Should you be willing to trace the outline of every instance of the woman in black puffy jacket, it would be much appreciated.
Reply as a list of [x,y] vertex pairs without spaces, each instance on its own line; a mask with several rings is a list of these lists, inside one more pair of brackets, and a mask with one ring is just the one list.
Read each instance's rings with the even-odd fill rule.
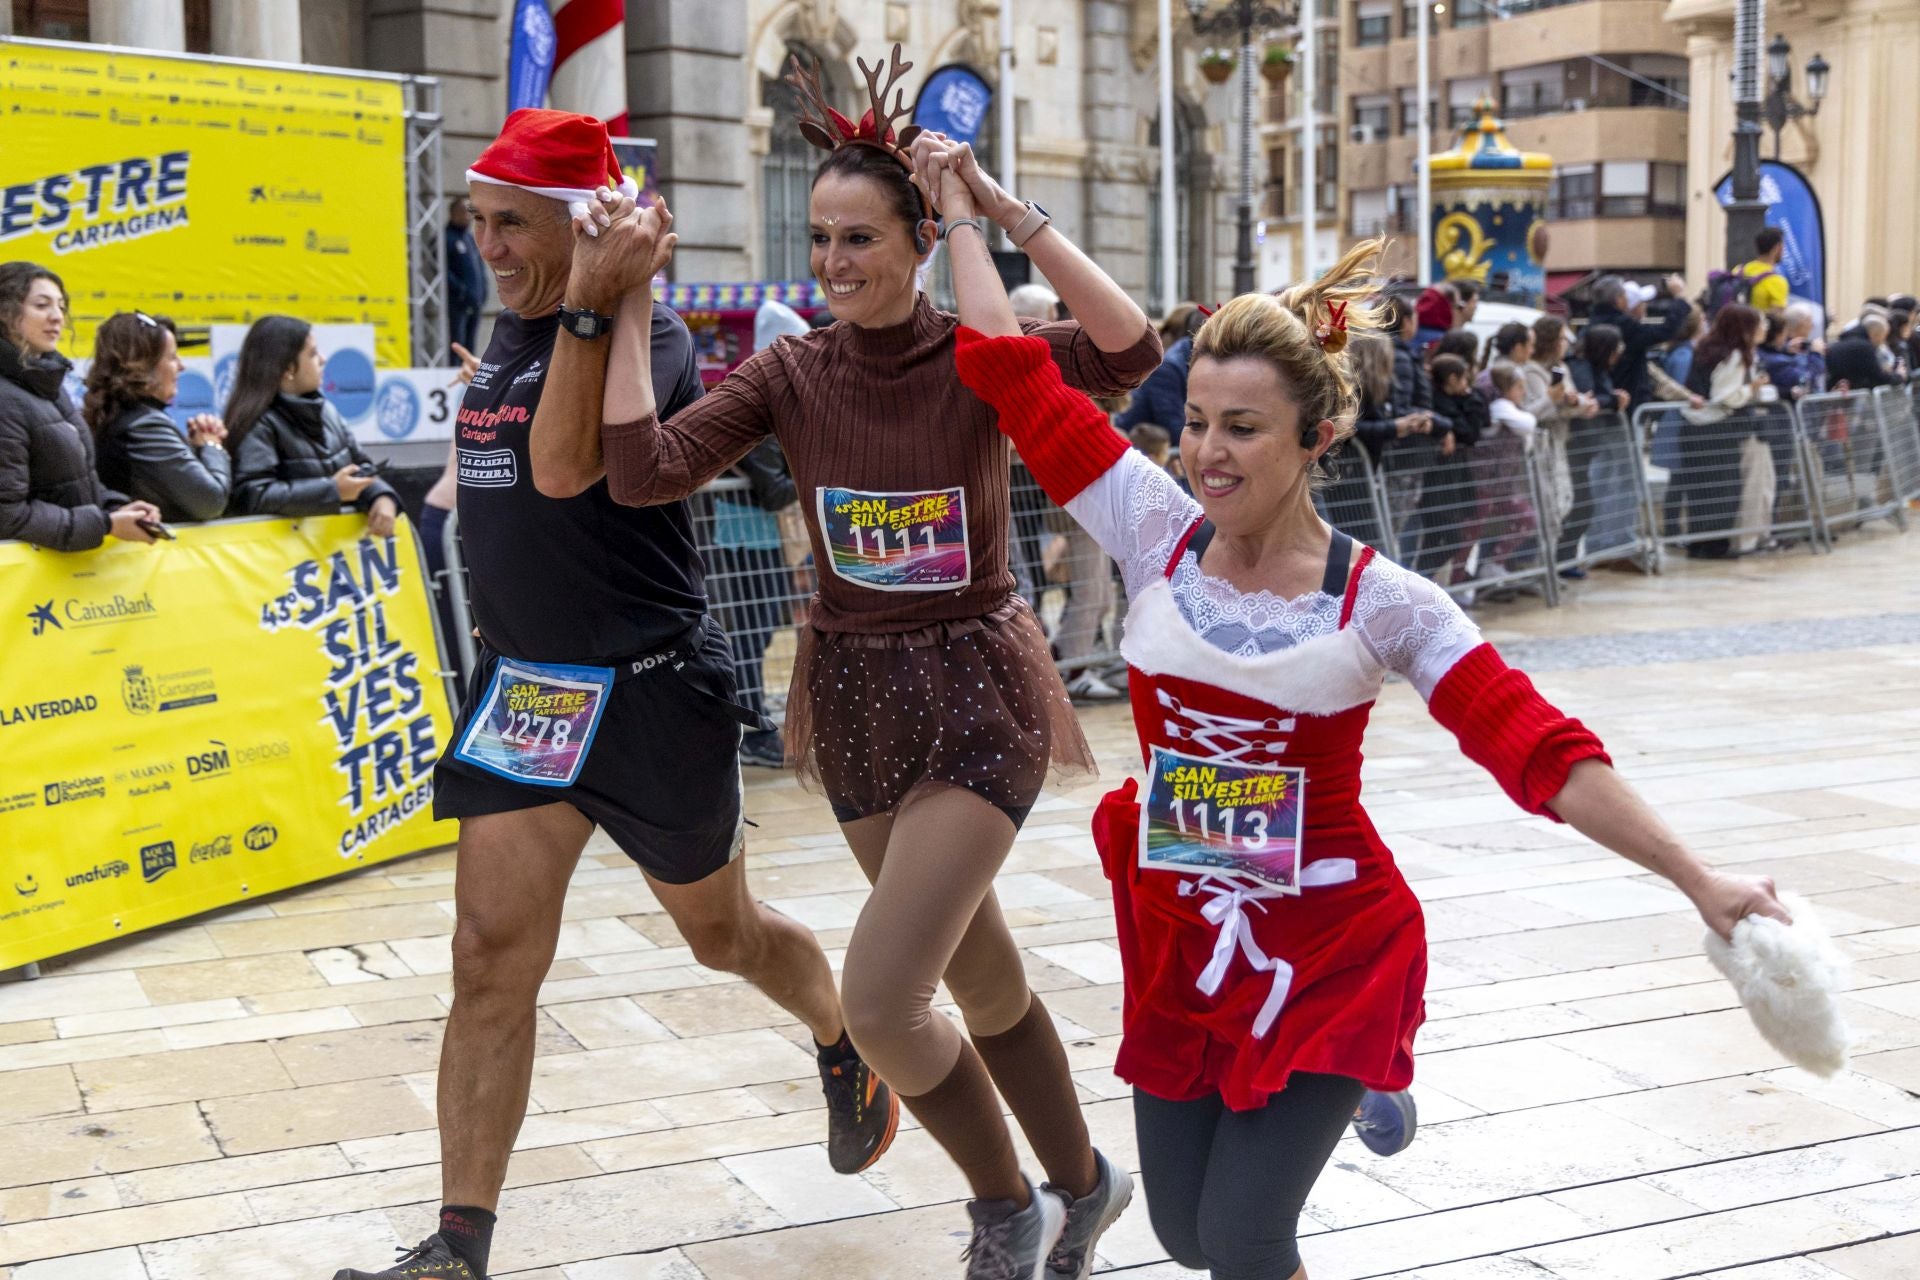
[[89,370],[83,414],[96,439],[100,480],[109,487],[156,505],[167,522],[196,522],[220,519],[227,507],[231,485],[231,467],[224,445],[226,431],[220,419],[211,414],[195,414],[183,433],[166,411],[174,399],[182,367],[173,322],[131,311],[112,316],[96,330],[93,362]]
[[56,274],[29,262],[0,263],[0,539],[17,539],[55,551],[85,551],[99,546],[107,537],[151,543],[154,536],[145,526],[160,520],[158,509],[105,488],[95,474],[93,439],[62,386],[71,364],[57,349],[65,327],[66,299],[63,283]]
[[230,510],[235,515],[315,516],[337,513],[344,504],[369,514],[368,532],[377,537],[391,534],[400,509],[397,493],[381,479],[336,410],[320,394],[322,362],[309,324],[289,316],[269,315],[253,323],[241,347],[233,388],[224,416],[234,460],[234,484]]

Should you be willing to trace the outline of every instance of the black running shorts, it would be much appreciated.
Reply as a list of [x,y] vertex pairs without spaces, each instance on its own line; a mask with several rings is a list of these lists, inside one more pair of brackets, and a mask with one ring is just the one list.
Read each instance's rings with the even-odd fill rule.
[[566,802],[601,827],[632,860],[655,879],[674,884],[696,883],[726,866],[742,848],[743,802],[738,750],[742,725],[728,709],[737,694],[733,659],[725,632],[710,618],[703,623],[699,655],[676,670],[669,663],[615,683],[586,760],[571,787],[546,787],[517,783],[454,759],[453,751],[466,732],[468,715],[483,701],[500,656],[484,648],[470,678],[451,740],[435,771],[435,818],[460,819]]

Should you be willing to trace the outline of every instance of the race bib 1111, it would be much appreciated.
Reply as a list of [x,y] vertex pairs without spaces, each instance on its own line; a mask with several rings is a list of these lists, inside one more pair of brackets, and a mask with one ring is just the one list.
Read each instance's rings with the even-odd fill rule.
[[922,492],[871,492],[822,486],[817,490],[818,520],[833,572],[844,580],[879,591],[948,591],[970,583],[970,561],[964,489],[958,487]]
[[1188,873],[1231,874],[1270,889],[1297,895],[1301,890],[1299,870],[1304,821],[1304,770],[1212,762],[1155,746],[1150,759],[1151,772],[1142,810],[1139,861],[1142,868]]

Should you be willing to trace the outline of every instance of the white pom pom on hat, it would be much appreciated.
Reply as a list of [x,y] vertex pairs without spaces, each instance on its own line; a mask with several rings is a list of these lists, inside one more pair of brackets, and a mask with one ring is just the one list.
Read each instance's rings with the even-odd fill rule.
[[604,122],[591,116],[540,108],[520,108],[508,116],[499,135],[466,172],[467,181],[514,187],[565,202],[572,217],[584,215],[598,188],[608,187],[637,200],[639,185],[622,171]]

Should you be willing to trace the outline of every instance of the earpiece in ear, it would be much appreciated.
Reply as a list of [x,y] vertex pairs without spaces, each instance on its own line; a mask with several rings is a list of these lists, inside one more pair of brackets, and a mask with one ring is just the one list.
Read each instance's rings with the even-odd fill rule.
[[1319,443],[1319,434],[1316,426],[1312,428],[1303,429],[1301,440],[1301,446],[1311,452]]
[[924,233],[916,231],[914,238],[914,243],[917,253],[924,254],[928,252],[930,247],[929,243]]

